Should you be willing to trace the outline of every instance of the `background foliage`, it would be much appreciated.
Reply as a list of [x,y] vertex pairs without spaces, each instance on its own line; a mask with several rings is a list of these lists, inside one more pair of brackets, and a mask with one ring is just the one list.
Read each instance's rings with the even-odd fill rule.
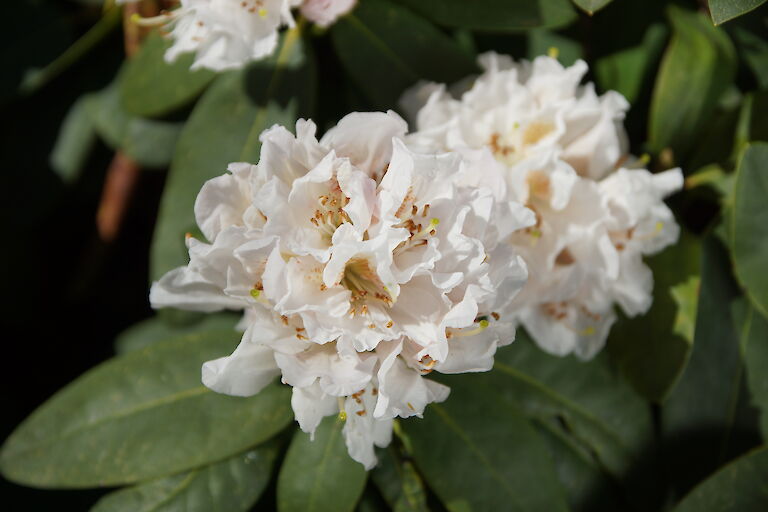
[[[370,511],[477,510],[637,510],[714,511],[767,509],[768,349],[768,12],[763,0],[362,0],[353,12],[325,31],[307,27],[284,33],[275,56],[236,72],[188,71],[189,58],[167,66],[161,57],[167,42],[151,34],[133,59],[124,59],[120,10],[103,8],[100,1],[31,0],[9,4],[13,21],[3,32],[0,96],[7,132],[0,140],[6,174],[4,275],[7,372],[2,373],[9,407],[0,464],[4,495],[30,509],[92,509],[100,512],[190,510]],[[350,111],[395,108],[403,90],[422,78],[450,83],[476,71],[475,55],[490,49],[522,58],[549,52],[566,64],[583,57],[599,90],[617,89],[633,104],[626,124],[635,154],[646,155],[651,170],[682,166],[687,188],[670,201],[684,230],[680,243],[650,260],[656,280],[654,307],[645,317],[619,321],[603,354],[589,363],[542,354],[520,330],[516,343],[499,352],[494,370],[487,374],[439,378],[453,388],[451,400],[430,407],[424,417],[398,423],[394,444],[380,453],[381,464],[368,474],[347,456],[337,419],[327,417],[312,442],[293,423],[286,388],[276,384],[250,400],[209,393],[199,382],[200,362],[229,352],[237,340],[234,317],[165,311],[153,317],[145,299],[149,280],[186,261],[184,233],[196,230],[191,208],[200,185],[233,161],[258,159],[261,130],[311,115],[323,129]],[[117,236],[107,237],[94,226],[115,152],[142,169]]]

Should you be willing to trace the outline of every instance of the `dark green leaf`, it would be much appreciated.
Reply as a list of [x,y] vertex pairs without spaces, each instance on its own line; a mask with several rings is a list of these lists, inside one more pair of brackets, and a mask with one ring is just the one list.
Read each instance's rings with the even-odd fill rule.
[[733,33],[739,49],[739,54],[746,62],[757,80],[759,86],[762,90],[768,88],[768,41],[742,27],[735,27]]
[[661,24],[654,24],[649,26],[640,45],[625,49],[598,59],[594,68],[598,82],[603,90],[616,90],[626,97],[629,102],[633,103],[640,95],[644,87],[650,80],[653,68],[662,50],[667,37],[667,28]]
[[568,0],[476,0],[472,1],[462,0],[396,0],[439,24],[451,27],[459,27],[483,31],[514,31],[540,27],[554,28],[566,25],[576,19],[576,13]]
[[292,129],[299,117],[306,116],[311,107],[314,84],[312,63],[304,51],[304,45],[296,29],[287,32],[278,50],[272,59],[256,63],[247,69],[219,75],[197,104],[179,139],[161,203],[151,251],[151,275],[156,279],[172,268],[187,263],[187,253],[184,242],[184,233],[196,230],[193,209],[195,199],[203,183],[209,179],[225,173],[228,163],[241,161],[258,162],[260,148],[259,135],[264,130],[277,123]]
[[276,442],[271,442],[256,449],[241,453],[217,463],[184,473],[151,481],[114,492],[105,496],[93,507],[92,512],[173,512],[182,510],[186,512],[246,512],[257,501],[270,479],[272,470],[279,446]]
[[768,196],[768,143],[755,143],[745,146],[739,160],[736,177],[730,235],[736,274],[753,303],[764,316],[768,317],[768,208],[765,201]]
[[673,332],[692,344],[694,338],[696,314],[700,284],[700,280],[699,276],[690,276],[688,280],[670,288],[670,292],[676,304],[677,310],[673,327]]
[[568,442],[563,450],[572,450],[576,447],[586,456],[593,458],[593,464],[623,486],[631,503],[648,503],[656,498],[653,479],[637,477],[653,460],[649,446],[652,442],[653,432],[649,406],[609,363],[607,354],[602,354],[587,363],[572,357],[558,357],[547,354],[535,347],[523,331],[518,331],[516,340],[510,347],[497,352],[494,369],[490,376],[496,387],[511,401],[515,401],[530,418]]
[[377,109],[393,108],[403,91],[421,79],[450,83],[476,71],[472,56],[464,52],[459,45],[428,22],[404,8],[384,0],[365,0],[354,11],[337,22],[331,30],[335,47],[338,55],[348,72],[359,84]]
[[377,467],[371,472],[371,477],[391,508],[395,512],[427,512],[426,494],[422,480],[416,471],[411,461],[402,459],[394,445],[378,452],[379,460]]
[[738,292],[730,275],[730,264],[727,253],[717,240],[711,237],[703,243],[701,283],[693,348],[689,361],[681,378],[663,404],[661,422],[665,445],[666,462],[674,484],[678,491],[687,489],[733,456],[750,447],[756,431],[754,412],[748,408],[738,336],[734,329],[729,304]]
[[576,5],[577,5],[586,12],[591,15],[604,7],[613,0],[573,0]]
[[171,41],[161,37],[156,31],[143,42],[140,50],[127,64],[120,87],[120,95],[123,107],[132,115],[143,117],[156,117],[164,115],[185,106],[198,97],[215,76],[214,72],[203,69],[192,71],[190,67],[194,59],[194,53],[183,54],[173,63],[164,62],[164,54]]
[[348,512],[354,509],[365,487],[366,475],[364,467],[349,457],[342,432],[345,422],[335,417],[326,417],[317,428],[313,442],[308,434],[297,431],[289,448],[279,474],[277,493],[278,511],[283,512]]
[[192,323],[173,324],[157,316],[150,318],[132,326],[118,335],[115,341],[115,351],[120,354],[142,349],[155,343],[187,336],[191,338],[197,337],[198,333],[213,330],[233,330],[238,320],[236,315],[222,313],[205,315],[199,321]]
[[576,60],[582,58],[583,54],[582,48],[580,43],[572,39],[547,29],[535,29],[528,32],[528,58],[533,59],[540,55],[550,54],[558,59],[563,65],[568,66],[572,65]]
[[753,406],[760,411],[760,429],[764,439],[768,439],[768,372],[765,371],[768,366],[768,320],[757,312],[751,304],[743,298],[739,298],[733,305],[733,314],[735,325],[739,333],[741,348],[743,355],[748,386]]
[[709,10],[714,24],[719,25],[727,21],[742,15],[753,10],[767,1],[765,0],[708,0]]
[[765,479],[768,474],[768,448],[763,447],[748,454],[725,466],[697,487],[679,503],[673,512],[760,512],[768,509],[768,488],[765,483]]
[[557,481],[557,475],[546,445],[520,409],[504,395],[489,380],[478,375],[466,375],[443,379],[451,388],[451,396],[445,403],[429,405],[422,419],[411,418],[402,424],[411,440],[414,460],[429,486],[451,512],[474,510],[503,510],[512,511],[545,510],[549,511],[568,510],[564,494]]
[[101,91],[88,96],[85,106],[98,133],[107,144],[115,150],[120,150],[142,166],[159,168],[167,166],[170,162],[181,130],[181,123],[151,120],[132,116],[125,112],[120,103],[118,87],[122,78],[118,77],[117,81]]
[[680,311],[671,291],[699,273],[700,243],[694,236],[683,232],[677,244],[648,259],[647,263],[653,271],[654,279],[653,304],[647,315],[630,319],[622,319],[613,327],[608,344],[609,353],[636,389],[649,400],[661,402],[679,377],[685,366],[691,343],[675,333],[673,329]]
[[292,417],[287,386],[272,384],[250,399],[212,393],[200,383],[201,364],[205,361],[231,353],[239,335],[231,330],[199,332],[197,337],[186,336],[114,358],[91,370],[58,392],[21,424],[5,443],[0,454],[0,468],[6,478],[19,483],[41,487],[88,487],[126,484],[179,472],[229,457],[270,438],[289,423]]
[[73,182],[78,178],[96,141],[96,131],[86,106],[86,97],[77,100],[70,109],[60,128],[59,134],[50,157],[51,166],[64,182]]
[[724,31],[713,26],[704,14],[690,12],[671,5],[669,9],[669,17],[673,27],[672,38],[663,58],[654,89],[649,120],[649,145],[653,151],[658,152],[668,147],[672,149],[680,161],[696,142],[696,136],[706,123],[721,97],[733,81],[736,68],[735,53],[732,43]]
[[755,91],[745,96],[742,104],[735,136],[735,146],[739,151],[745,143],[759,141],[768,142],[768,91]]

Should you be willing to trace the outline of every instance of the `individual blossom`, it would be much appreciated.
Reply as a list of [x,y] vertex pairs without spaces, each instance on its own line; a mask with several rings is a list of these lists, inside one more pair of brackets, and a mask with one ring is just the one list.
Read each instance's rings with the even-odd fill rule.
[[602,347],[616,318],[613,305],[618,304],[629,316],[645,313],[651,304],[652,274],[642,261],[643,255],[653,254],[676,240],[679,230],[663,199],[683,186],[679,168],[653,176],[646,170],[624,168],[631,166],[623,120],[628,107],[626,100],[614,90],[597,96],[592,83],[580,84],[588,67],[582,60],[567,68],[551,57],[540,57],[530,61],[514,62],[510,57],[489,53],[479,59],[484,72],[454,98],[445,85],[424,84],[407,93],[405,105],[417,105],[417,131],[408,137],[410,143],[421,147],[464,152],[487,148],[505,168],[505,178],[512,197],[527,205],[536,215],[535,225],[514,233],[507,241],[527,261],[530,279],[508,310],[544,350],[561,355],[573,353],[584,359],[592,358]]
[[[150,296],[153,307],[174,306],[198,311],[245,310],[242,342],[231,355],[204,364],[203,383],[215,391],[241,396],[256,394],[277,375],[293,388],[292,405],[299,426],[311,434],[324,416],[340,414],[346,421],[343,431],[350,455],[370,469],[375,463],[374,446],[388,445],[394,417],[420,416],[427,404],[447,399],[448,388],[424,376],[431,372],[456,373],[490,370],[497,347],[513,341],[512,322],[500,314],[526,280],[526,266],[505,239],[533,222],[533,212],[505,198],[503,168],[485,150],[466,155],[416,151],[403,143],[408,126],[398,115],[391,113],[350,113],[318,141],[312,121],[298,121],[295,136],[279,125],[263,132],[259,164],[231,163],[228,174],[207,181],[194,204],[197,223],[208,242],[188,237],[190,264],[171,271],[153,285]],[[502,188],[478,185],[478,176]]]

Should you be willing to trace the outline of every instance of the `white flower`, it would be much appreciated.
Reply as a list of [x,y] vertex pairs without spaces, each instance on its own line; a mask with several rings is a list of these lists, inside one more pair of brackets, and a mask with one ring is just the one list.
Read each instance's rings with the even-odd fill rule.
[[454,373],[490,370],[497,346],[510,343],[515,335],[510,320],[497,314],[523,286],[527,275],[524,263],[503,240],[533,222],[532,212],[507,200],[501,166],[485,151],[469,153],[465,159],[454,153],[417,152],[405,145],[406,124],[394,113],[350,113],[318,142],[313,123],[301,120],[296,124],[296,137],[279,125],[264,132],[259,164],[231,164],[228,174],[209,180],[202,189],[195,204],[196,220],[209,244],[189,237],[190,264],[171,271],[152,287],[150,298],[154,307],[174,306],[202,311],[245,309],[243,341],[232,355],[205,364],[203,382],[216,391],[240,395],[256,394],[276,373],[293,388],[292,406],[301,428],[311,434],[323,416],[340,413],[347,418],[344,433],[351,456],[369,468],[375,464],[374,446],[389,443],[392,418],[421,415],[427,403],[445,400],[449,388],[422,377],[433,370]]
[[653,176],[643,169],[617,169],[628,159],[627,142],[622,123],[628,104],[622,96],[612,91],[597,97],[593,84],[579,85],[588,68],[582,60],[567,68],[548,56],[516,63],[506,56],[488,53],[479,59],[484,71],[456,100],[443,85],[424,84],[407,93],[403,102],[411,112],[417,106],[417,132],[409,136],[409,142],[420,147],[467,152],[487,147],[506,169],[504,173],[510,195],[536,212],[536,224],[513,234],[508,241],[528,264],[530,280],[508,309],[546,351],[561,355],[573,353],[587,360],[602,348],[615,319],[614,304],[619,304],[628,316],[644,313],[651,303],[652,277],[641,256],[660,250],[677,239],[678,228],[663,199],[683,185],[679,169]]
[[349,12],[356,4],[358,0],[304,0],[301,6],[300,11],[307,19],[322,27],[327,27],[336,21],[337,18]]

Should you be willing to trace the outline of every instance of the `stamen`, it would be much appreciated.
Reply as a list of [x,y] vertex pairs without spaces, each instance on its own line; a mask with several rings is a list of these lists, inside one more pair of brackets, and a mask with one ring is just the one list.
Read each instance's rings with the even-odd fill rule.
[[479,322],[479,326],[476,328],[468,331],[462,330],[456,331],[452,331],[450,335],[457,337],[461,337],[472,336],[480,333],[486,329],[489,324],[489,320],[484,319]]
[[337,397],[337,401],[339,409],[338,419],[342,421],[346,421],[347,417],[347,414],[345,410],[344,403],[344,398],[342,397]]
[[179,9],[152,17],[141,17],[138,13],[134,13],[130,18],[130,21],[135,24],[142,27],[154,27],[165,24],[177,17]]

